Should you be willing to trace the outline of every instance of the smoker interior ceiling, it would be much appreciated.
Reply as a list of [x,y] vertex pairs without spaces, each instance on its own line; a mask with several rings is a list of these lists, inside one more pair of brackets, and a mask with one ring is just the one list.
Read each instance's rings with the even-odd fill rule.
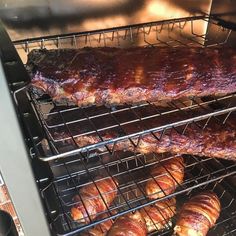
[[[173,0],[112,0],[108,1],[102,0],[70,0],[66,1],[62,0],[45,0],[41,1],[25,0],[18,1],[12,0],[4,0],[0,5],[0,17],[3,21],[12,40],[16,40],[35,37],[57,34],[61,34],[82,31],[88,31],[97,29],[108,28],[139,23],[184,17],[203,14],[208,14],[211,8],[212,0],[189,1],[181,0],[177,1]],[[204,34],[206,30],[206,25],[201,25],[201,27]]]

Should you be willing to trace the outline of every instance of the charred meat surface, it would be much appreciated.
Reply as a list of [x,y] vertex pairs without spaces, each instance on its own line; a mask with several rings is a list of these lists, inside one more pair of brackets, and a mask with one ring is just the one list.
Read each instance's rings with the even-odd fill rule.
[[232,48],[203,48],[191,47],[193,48],[179,47],[175,48],[167,47],[145,48],[141,47],[125,48],[103,48],[64,49],[50,50],[33,50],[29,53],[27,67],[32,79],[32,86],[48,94],[56,101],[65,100],[75,103],[79,106],[98,105],[130,104],[148,101],[168,101],[182,98],[195,96],[200,97],[211,95],[216,96],[236,92],[236,50]]

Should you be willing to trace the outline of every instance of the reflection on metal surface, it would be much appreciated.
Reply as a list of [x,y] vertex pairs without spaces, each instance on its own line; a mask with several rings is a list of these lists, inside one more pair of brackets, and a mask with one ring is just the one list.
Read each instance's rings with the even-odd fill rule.
[[146,5],[146,10],[148,17],[156,16],[161,17],[164,19],[171,13],[170,18],[178,18],[184,16],[190,15],[190,13],[184,9],[180,7],[171,6],[168,2],[169,1],[150,1],[150,3]]
[[[213,15],[215,19],[217,19],[220,25],[227,28],[232,29],[234,30],[231,35],[231,36],[227,42],[227,45],[230,46],[236,46],[236,31],[235,33],[236,27],[236,4],[235,0],[223,0],[225,1],[219,0],[214,0],[212,3],[211,11],[212,17]],[[208,38],[212,38],[213,35],[214,37],[216,30],[216,28],[211,25],[208,29]],[[210,40],[209,43],[211,43]]]
[[211,5],[211,0],[186,1],[182,0],[174,1],[176,0],[112,0],[108,1],[104,0],[70,0],[66,1],[62,0],[45,0],[41,1],[25,0],[18,1],[12,0],[4,0],[0,5],[0,16],[6,25],[10,35],[13,40],[56,34],[83,31],[113,27],[153,21],[177,18],[208,13]]
[[[159,21],[150,23],[144,23],[137,25],[106,29],[100,30],[75,33],[69,34],[71,35],[62,34],[54,36],[25,39],[18,41],[14,41],[15,46],[23,62],[26,63],[28,52],[37,48],[57,49],[58,48],[72,48],[95,47],[121,47],[144,46],[170,46],[174,47],[179,46],[204,46],[207,26],[209,23],[209,18],[202,16],[197,16],[195,17],[190,17],[163,21]],[[224,31],[228,34],[221,40],[225,41],[230,32]],[[212,44],[218,43],[219,45],[221,42],[217,41]],[[221,32],[217,33],[221,35]]]

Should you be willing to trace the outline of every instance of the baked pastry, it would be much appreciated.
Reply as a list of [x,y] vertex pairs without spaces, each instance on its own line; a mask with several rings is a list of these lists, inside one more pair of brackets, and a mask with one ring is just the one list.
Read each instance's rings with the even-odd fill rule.
[[131,213],[133,212],[124,215],[117,218],[115,222],[111,228],[108,232],[107,236],[145,236],[147,235],[147,231],[146,224],[144,219],[139,211],[134,212],[136,213]]
[[98,213],[103,212],[105,212],[109,206],[110,206],[117,194],[117,190],[118,182],[115,178],[108,177],[106,178],[99,179],[98,177],[95,181],[95,184],[91,183],[83,187],[79,190],[79,194],[74,197],[75,204],[71,209],[71,215],[72,219],[78,222],[84,222],[88,223],[96,218]]
[[163,201],[159,201],[154,204],[151,205],[140,209],[140,213],[141,213],[146,223],[148,233],[155,231],[158,231],[163,229],[168,225],[166,224],[170,224],[170,220],[176,213],[176,200],[175,198],[171,198]]
[[193,197],[186,203],[183,206],[179,213],[174,231],[177,236],[206,236],[210,228],[214,226],[220,214],[221,206],[219,199],[215,193],[208,191],[210,192],[204,192],[197,195]]
[[151,179],[148,180],[145,187],[145,191],[148,197],[148,198],[153,199],[161,198],[174,192],[178,185],[182,183],[183,182],[184,174],[184,162],[182,157],[177,155],[172,158],[162,162],[160,162],[151,169]]

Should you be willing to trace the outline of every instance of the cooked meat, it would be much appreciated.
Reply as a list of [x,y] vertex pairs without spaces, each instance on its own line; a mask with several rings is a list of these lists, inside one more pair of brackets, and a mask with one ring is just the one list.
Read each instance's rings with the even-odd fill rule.
[[217,196],[212,192],[203,192],[191,198],[188,202],[184,204],[179,214],[176,225],[174,229],[176,235],[181,236],[205,236],[211,227],[213,227],[220,214],[220,202]]
[[71,208],[71,215],[73,219],[74,220],[78,222],[87,222],[87,223],[96,218],[98,213],[106,211],[108,206],[110,206],[117,194],[117,187],[118,183],[116,179],[109,177],[108,178],[100,179],[95,180],[95,184],[91,183],[87,185],[82,187],[79,191],[79,195],[74,196],[75,205]]
[[146,226],[145,221],[140,212],[138,211],[134,212],[136,213],[129,213],[125,215],[118,217],[113,225],[109,231],[107,235],[108,236],[146,236],[147,234],[147,230]]
[[170,159],[159,163],[152,168],[151,173],[151,179],[148,180],[145,187],[145,191],[149,199],[155,199],[160,198],[166,195],[168,195],[174,192],[178,185],[182,183],[183,182],[184,174],[184,164],[183,159],[180,155]]
[[152,205],[142,208],[140,211],[146,223],[148,233],[155,231],[158,231],[163,229],[168,225],[166,224],[170,224],[170,219],[175,215],[176,211],[176,202],[175,198],[172,198],[164,201],[160,201]]
[[[162,153],[169,152],[177,154],[186,154],[211,157],[220,158],[231,160],[236,160],[236,121],[235,123],[236,114],[232,113],[225,124],[217,121],[212,118],[205,127],[206,120],[197,123],[190,123],[186,128],[186,125],[181,126],[176,129],[168,129],[161,135],[162,131],[154,132],[155,136],[151,133],[141,136],[140,139],[136,138],[132,138],[133,143],[138,144],[136,151],[143,153],[149,153],[153,152],[158,153]],[[188,112],[180,114],[171,114],[168,116],[154,118],[143,122],[135,123],[123,126],[123,133],[119,134],[119,129],[110,129],[99,132],[100,138],[97,133],[83,134],[86,130],[82,126],[75,123],[70,126],[71,133],[74,135],[74,140],[79,147],[83,147],[87,145],[99,143],[103,140],[108,140],[116,138],[125,134],[130,134],[141,131],[146,128],[145,124],[148,128],[159,127],[177,120],[178,121],[186,119],[196,114],[191,112]],[[127,150],[134,151],[134,146],[129,139],[126,139],[115,143],[115,150]],[[70,134],[63,131],[56,131],[52,134],[56,140],[64,139],[70,136]],[[100,146],[100,151],[104,151],[104,146]],[[196,113],[201,114],[199,110],[196,110]],[[101,122],[105,127],[105,125],[102,120]],[[112,144],[108,147],[113,148]],[[159,140],[155,137],[161,137]]]
[[236,50],[231,48],[194,48],[179,47],[175,48],[167,47],[146,48],[140,47],[134,47],[125,49],[115,48],[94,48],[72,49],[42,50],[35,50],[31,51],[28,57],[27,67],[32,79],[32,84],[35,88],[39,89],[48,94],[55,100],[65,100],[74,102],[79,106],[97,105],[130,104],[148,101],[161,101],[196,96],[200,97],[211,95],[220,95],[236,92]]

